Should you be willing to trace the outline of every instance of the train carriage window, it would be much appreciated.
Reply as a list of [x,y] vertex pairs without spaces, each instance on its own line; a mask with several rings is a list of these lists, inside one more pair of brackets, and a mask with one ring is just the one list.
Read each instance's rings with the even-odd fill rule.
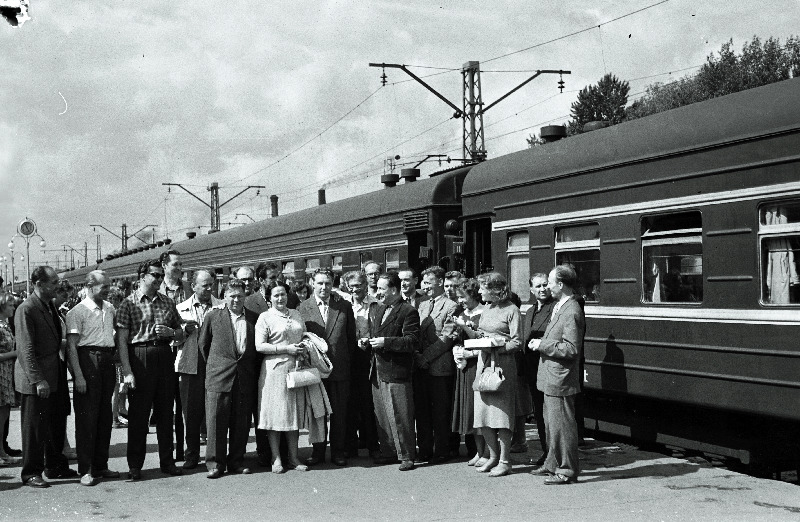
[[343,256],[339,255],[333,255],[332,258],[332,271],[335,273],[341,273],[343,270]]
[[284,278],[289,277],[293,278],[295,275],[295,265],[294,261],[283,262],[282,270],[282,274],[286,277]]
[[800,278],[798,274],[800,266],[800,201],[787,201],[762,205],[759,210],[759,238],[761,261],[762,304],[800,304]]
[[306,259],[306,268],[305,270],[306,274],[311,274],[320,267],[320,259],[318,258],[314,258],[312,259]]
[[362,252],[359,254],[360,260],[360,265],[362,270],[366,263],[373,261],[373,257],[371,252],[367,251],[366,252]]
[[701,302],[703,297],[702,226],[702,214],[698,211],[687,212],[647,217],[643,218],[641,223],[642,229],[643,302],[655,303],[670,302]]
[[562,227],[556,228],[555,254],[555,264],[570,264],[575,267],[578,278],[578,285],[575,292],[583,296],[586,302],[598,302],[600,298],[600,229],[597,223],[586,224]]
[[385,251],[385,264],[386,270],[395,269],[399,269],[400,264],[399,261],[399,249],[391,249]]
[[527,232],[514,232],[507,235],[507,256],[508,260],[507,271],[510,290],[517,294],[523,302],[529,301],[530,297],[528,282],[530,272],[529,259],[529,236]]

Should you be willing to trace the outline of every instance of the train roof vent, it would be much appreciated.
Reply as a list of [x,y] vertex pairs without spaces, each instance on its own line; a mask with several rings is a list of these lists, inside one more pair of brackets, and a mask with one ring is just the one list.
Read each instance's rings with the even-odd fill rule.
[[427,231],[429,227],[428,218],[428,212],[424,210],[418,210],[405,213],[404,216],[404,232]]

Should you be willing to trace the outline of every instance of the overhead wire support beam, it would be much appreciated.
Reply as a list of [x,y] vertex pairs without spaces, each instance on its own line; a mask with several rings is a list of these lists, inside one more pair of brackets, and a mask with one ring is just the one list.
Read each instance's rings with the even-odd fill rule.
[[557,74],[561,75],[566,74],[571,74],[571,71],[559,70],[537,70],[536,73],[498,99],[487,106],[479,110],[476,114],[480,115],[485,114],[488,110],[524,86],[528,83],[542,74]]
[[219,184],[215,181],[206,189],[211,192],[211,202],[208,203],[179,183],[162,183],[163,186],[177,186],[208,207],[211,211],[211,232],[215,232],[219,231],[221,226],[220,219],[220,208],[225,205],[245,192],[250,189],[258,189],[267,188],[264,186],[249,185],[232,197],[220,204],[219,199]]
[[399,69],[403,71],[415,80],[449,106],[454,109],[455,112],[452,118],[459,118],[463,117],[463,111],[441,94],[409,70],[405,65],[399,64],[373,63],[369,63],[369,67],[394,68]]

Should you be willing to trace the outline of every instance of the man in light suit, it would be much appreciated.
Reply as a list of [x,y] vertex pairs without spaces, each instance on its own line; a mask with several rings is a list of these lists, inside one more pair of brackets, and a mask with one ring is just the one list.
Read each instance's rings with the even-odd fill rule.
[[530,473],[547,475],[545,485],[567,484],[576,480],[579,473],[578,446],[579,439],[575,413],[575,397],[580,391],[580,360],[582,355],[585,330],[585,318],[583,310],[572,294],[578,278],[575,271],[570,265],[558,265],[548,275],[548,287],[555,302],[549,323],[541,339],[532,339],[528,346],[540,354],[537,382],[538,389],[544,393],[544,407],[548,446],[548,455],[543,465]]
[[[298,310],[302,315],[307,331],[316,334],[328,343],[328,355],[333,366],[330,376],[323,380],[331,405],[329,437],[331,446],[331,461],[338,466],[347,466],[345,455],[347,435],[347,414],[351,380],[352,355],[357,346],[355,318],[351,304],[337,294],[332,295],[333,274],[321,268],[315,273],[313,283],[313,295],[299,305]],[[315,443],[311,457],[305,462],[309,465],[315,465],[325,461],[325,442]]]
[[[183,327],[187,339],[179,346],[176,358],[176,370],[179,380],[179,391],[185,428],[186,451],[183,465],[183,469],[193,469],[199,464],[201,437],[207,436],[205,425],[205,387],[206,361],[198,347],[198,334],[207,313],[215,306],[218,306],[224,302],[212,296],[214,277],[206,270],[194,271],[192,284],[193,294],[187,299],[177,305],[177,310],[184,322]],[[178,445],[182,446],[183,442],[178,440]]]
[[379,465],[390,464],[401,460],[400,471],[413,470],[415,466],[414,407],[412,377],[414,358],[419,342],[419,314],[414,308],[400,299],[400,280],[396,273],[379,275],[376,296],[380,302],[369,311],[370,339],[361,342],[360,348],[372,351],[370,374],[374,405],[378,426],[381,456],[373,461]]
[[[228,282],[225,296],[226,306],[213,308],[205,317],[198,339],[199,348],[206,359],[206,415],[208,431],[208,441],[206,452],[207,479],[220,478],[226,470],[230,473],[249,474],[251,470],[243,465],[250,427],[249,422],[253,407],[252,402],[258,378],[256,370],[255,329],[244,317],[245,286],[243,282],[234,278]],[[231,441],[226,445],[228,434]]]
[[[30,277],[34,289],[32,294],[22,303],[16,311],[14,320],[18,355],[15,364],[15,388],[21,395],[21,423],[23,456],[21,478],[24,485],[36,488],[46,488],[50,486],[42,477],[43,472],[50,478],[64,478],[70,476],[77,476],[77,472],[69,468],[62,452],[63,447],[56,448],[52,441],[51,425],[60,411],[59,404],[54,403],[60,397],[58,386],[67,384],[59,381],[60,361],[59,357],[62,335],[60,319],[52,303],[59,285],[59,277],[51,267],[39,266],[34,269]],[[63,443],[63,436],[57,439]]]
[[451,351],[454,341],[453,335],[454,324],[452,317],[458,305],[446,296],[443,288],[444,270],[438,266],[429,268],[422,272],[422,289],[427,295],[427,299],[421,302],[418,307],[421,334],[420,351],[415,360],[417,367],[414,376],[414,400],[417,434],[418,460],[439,463],[445,462],[451,458],[450,444],[455,371],[455,366]]

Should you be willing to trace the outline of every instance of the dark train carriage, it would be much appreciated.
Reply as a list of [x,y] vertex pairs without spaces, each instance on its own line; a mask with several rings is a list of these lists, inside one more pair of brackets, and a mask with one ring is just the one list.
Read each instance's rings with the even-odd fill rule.
[[464,184],[463,203],[467,242],[476,246],[466,262],[473,271],[492,265],[508,275],[513,290],[529,298],[527,279],[532,272],[547,272],[554,264],[567,262],[576,265],[587,316],[584,383],[587,402],[586,426],[646,440],[682,446],[742,459],[778,460],[787,454],[797,457],[800,414],[800,120],[800,78],[684,107],[506,156],[475,166]]
[[406,183],[370,193],[326,204],[214,234],[180,242],[172,246],[182,254],[185,269],[213,268],[226,274],[239,265],[272,261],[281,266],[286,275],[301,279],[319,267],[331,267],[337,274],[361,268],[366,261],[374,260],[387,269],[412,267],[418,270],[452,257],[452,241],[448,242],[444,225],[461,214],[460,197],[461,186],[470,167],[460,167],[436,175],[430,179]]

